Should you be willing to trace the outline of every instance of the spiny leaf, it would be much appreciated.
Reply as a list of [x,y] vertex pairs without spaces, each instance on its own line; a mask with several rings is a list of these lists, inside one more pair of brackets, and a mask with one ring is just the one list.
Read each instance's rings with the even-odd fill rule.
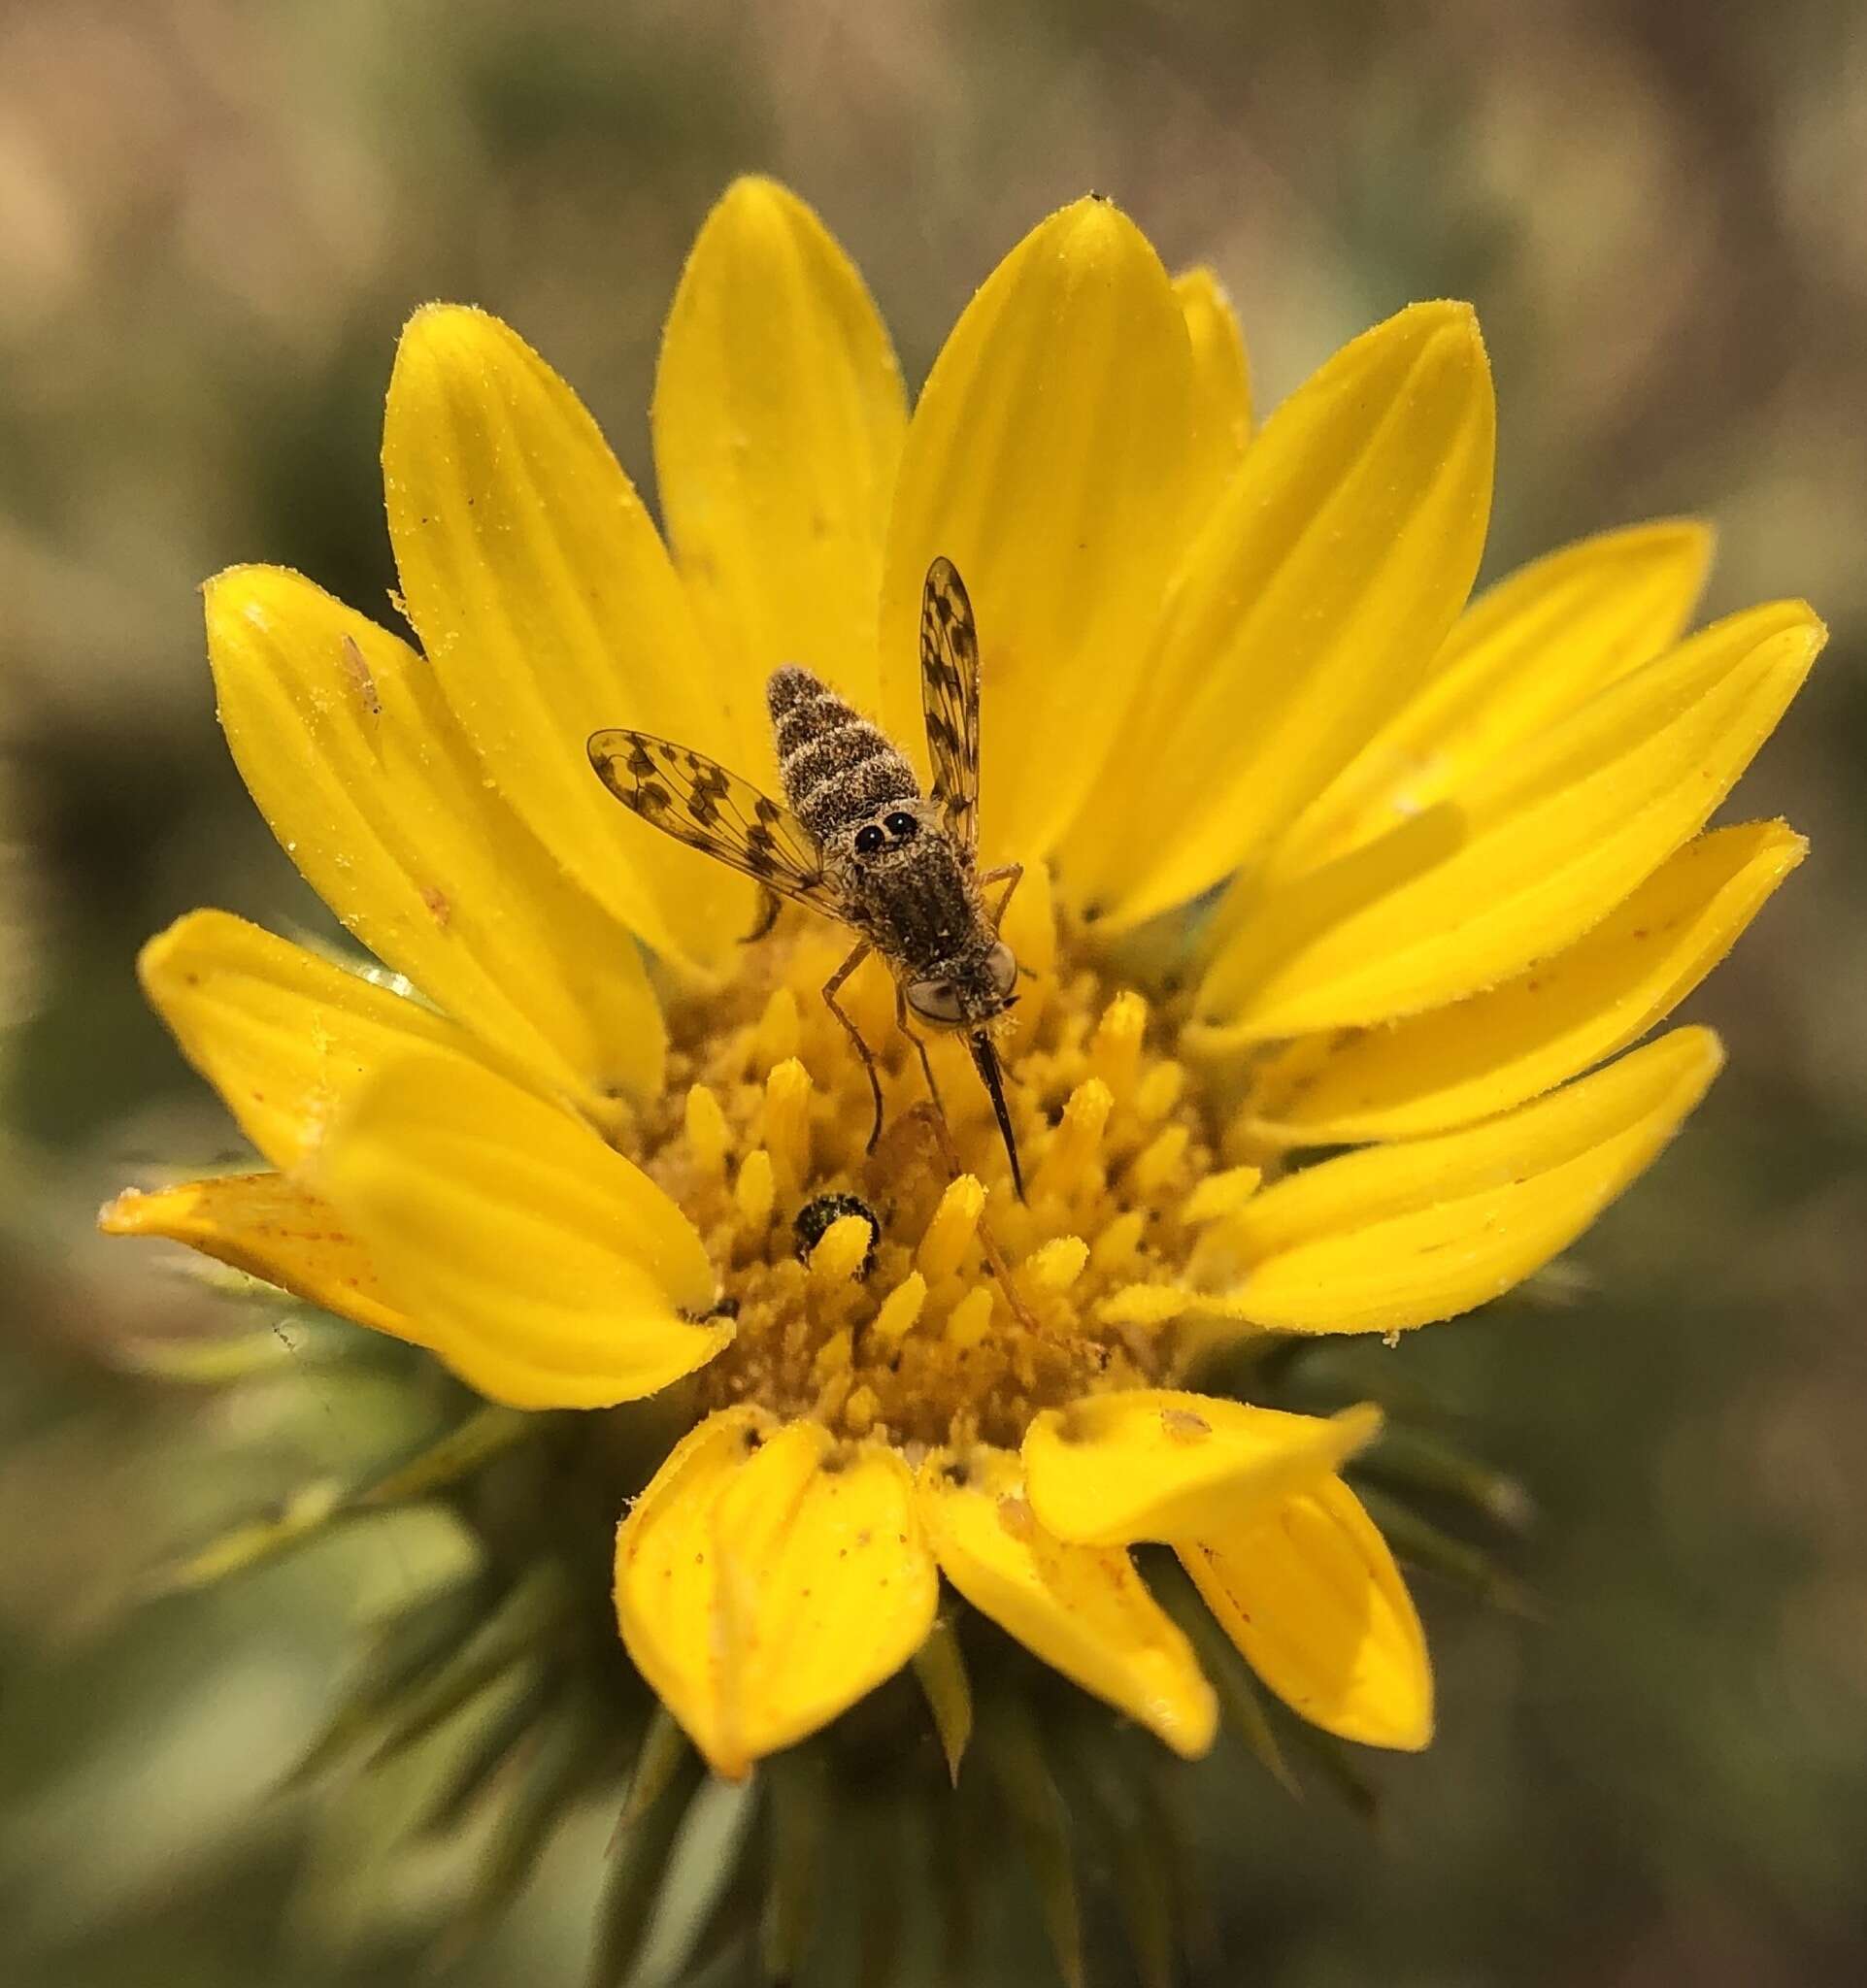
[[760,1930],[760,1954],[766,1974],[775,1983],[789,1983],[800,1970],[814,1932],[830,1810],[824,1761],[808,1749],[796,1749],[774,1757],[766,1766],[771,1866]]
[[1403,1502],[1365,1485],[1359,1495],[1397,1555],[1410,1565],[1448,1579],[1502,1610],[1530,1619],[1541,1619],[1542,1611],[1531,1593],[1497,1565],[1489,1553],[1440,1529]]
[[463,1908],[433,1956],[436,1972],[449,1971],[479,1943],[509,1908],[532,1873],[542,1850],[593,1772],[587,1721],[566,1709],[537,1732],[523,1770],[501,1809],[494,1835]]
[[698,1757],[689,1749],[681,1761],[665,1799],[650,1804],[616,1846],[600,1904],[587,1988],[618,1988],[631,1971],[649,1928],[678,1834],[704,1773]]
[[240,1523],[183,1559],[153,1571],[141,1585],[147,1599],[200,1590],[271,1560],[318,1535],[345,1508],[346,1489],[338,1479],[324,1478],[310,1481],[291,1493],[275,1516]]
[[476,1473],[485,1462],[536,1432],[540,1417],[489,1404],[457,1424],[439,1439],[358,1489],[351,1502],[359,1508],[417,1502]]
[[1211,1614],[1178,1562],[1161,1555],[1150,1559],[1148,1578],[1158,1599],[1193,1642],[1202,1666],[1217,1696],[1225,1722],[1250,1752],[1292,1798],[1302,1800],[1302,1789],[1288,1768],[1266,1714],[1262,1695],[1249,1665]]
[[412,1688],[450,1652],[458,1649],[495,1606],[494,1592],[485,1581],[474,1580],[452,1587],[403,1611],[385,1627],[350,1688],[286,1778],[286,1786],[302,1786],[358,1746]]
[[430,1798],[414,1828],[421,1835],[449,1834],[478,1802],[523,1742],[549,1716],[561,1689],[557,1679],[547,1676],[527,1681],[485,1719],[478,1735]]
[[1292,1713],[1286,1723],[1297,1743],[1312,1757],[1337,1794],[1373,1829],[1381,1822],[1381,1801],[1379,1792],[1356,1764],[1356,1757],[1344,1742]]
[[[629,1980],[632,1988],[643,1988],[680,1980],[720,1924],[718,1914],[738,1874],[759,1797],[753,1780],[733,1783],[712,1778],[704,1781],[686,1805]],[[650,1826],[663,1805],[657,1805],[645,1821]]]
[[1143,1988],[1172,1988],[1176,1968],[1175,1885],[1166,1842],[1142,1799],[1150,1769],[1137,1770],[1124,1761],[1114,1727],[1085,1723],[1064,1761],[1079,1794],[1072,1807],[1096,1833],[1104,1849]]
[[467,1641],[416,1682],[384,1721],[386,1731],[369,1754],[369,1765],[380,1766],[419,1741],[514,1667],[549,1647],[551,1632],[568,1609],[562,1577],[553,1567],[539,1568],[506,1595],[496,1611]]
[[984,1754],[1004,1796],[1010,1819],[1035,1880],[1040,1908],[1057,1966],[1068,1988],[1084,1988],[1082,1927],[1067,1811],[1050,1769],[1033,1716],[1020,1701],[1007,1697],[994,1704]]
[[961,1765],[974,1728],[973,1695],[964,1658],[951,1621],[943,1613],[913,1660],[915,1673],[929,1705],[952,1783],[957,1786]]
[[1407,1426],[1390,1424],[1356,1459],[1355,1475],[1409,1491],[1426,1491],[1471,1508],[1512,1533],[1528,1533],[1537,1518],[1534,1504],[1522,1483],[1435,1437]]
[[489,1405],[391,1469],[360,1483],[349,1484],[333,1476],[312,1480],[295,1490],[273,1516],[240,1523],[183,1560],[152,1572],[142,1587],[147,1598],[201,1589],[276,1558],[309,1541],[336,1523],[423,1500],[442,1487],[461,1479],[526,1435],[538,1419]]
[[666,1707],[657,1703],[637,1754],[629,1786],[611,1839],[612,1849],[676,1780],[683,1767],[694,1755],[690,1741]]

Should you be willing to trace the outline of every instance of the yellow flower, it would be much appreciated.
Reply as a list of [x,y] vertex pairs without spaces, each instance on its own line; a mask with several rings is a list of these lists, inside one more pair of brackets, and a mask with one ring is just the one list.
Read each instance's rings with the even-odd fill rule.
[[[1803,850],[1781,823],[1704,827],[1802,680],[1823,633],[1802,605],[1760,606],[1684,636],[1710,546],[1693,522],[1621,529],[1555,553],[1467,603],[1484,538],[1494,450],[1491,380],[1470,310],[1419,304],[1350,343],[1251,435],[1245,352],[1227,301],[1204,271],[1172,282],[1133,224],[1097,199],[1053,215],[1011,252],[963,313],[912,412],[869,294],[815,215],[782,187],[747,180],[708,218],[670,311],[652,409],[665,542],[575,395],[509,328],[471,309],[432,307],[409,323],[390,385],[383,463],[409,643],[283,569],[239,568],[209,583],[206,620],[222,724],[246,782],[287,852],[386,975],[356,973],[218,911],[188,915],[144,952],[147,992],[273,1171],[119,1198],[106,1227],[177,1239],[434,1355],[495,1403],[595,1409],[676,1386],[692,1424],[619,1526],[615,1606],[633,1661],[714,1766],[730,1776],[822,1727],[914,1656],[934,1629],[941,1579],[1064,1674],[1194,1756],[1214,1739],[1215,1693],[1128,1550],[1165,1541],[1269,1689],[1332,1734],[1410,1749],[1431,1734],[1431,1677],[1418,1621],[1384,1541],[1340,1473],[1380,1424],[1371,1406],[1321,1418],[1186,1390],[1197,1359],[1267,1334],[1398,1333],[1489,1301],[1563,1250],[1664,1145],[1718,1068],[1717,1039],[1688,1027],[1630,1050],[1719,959]],[[755,944],[750,888],[617,808],[585,764],[586,735],[621,723],[669,736],[776,787],[761,685],[775,665],[802,659],[921,752],[916,641],[921,577],[942,554],[966,578],[984,643],[983,857],[1029,866],[1007,929],[1030,977],[1005,1053],[1030,1199],[1015,1199],[985,1101],[959,1053],[935,1045],[957,1174],[874,961],[844,998],[883,1062],[887,1130],[871,1157],[867,1079],[818,996],[840,935],[798,912]]]

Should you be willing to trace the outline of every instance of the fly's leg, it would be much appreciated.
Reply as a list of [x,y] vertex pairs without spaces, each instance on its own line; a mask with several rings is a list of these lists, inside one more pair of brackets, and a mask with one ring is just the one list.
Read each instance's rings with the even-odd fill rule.
[[861,942],[825,983],[821,991],[826,1006],[849,1035],[862,1063],[871,1087],[874,1103],[874,1123],[865,1150],[873,1153],[881,1134],[883,1117],[883,1100],[875,1059],[859,1030],[835,998],[837,992],[869,955],[871,948],[867,942]]
[[897,1030],[914,1047],[919,1060],[946,1151],[955,1173],[958,1169],[956,1150],[953,1146],[941,1096],[924,1042],[909,1025],[905,997],[902,988],[897,984],[896,993]]
[[1006,911],[1023,875],[1024,865],[1015,862],[1000,866],[982,875],[977,880],[982,888],[996,882],[1004,882],[1006,888],[992,913],[992,919],[995,930],[1001,924]]
[[740,944],[750,944],[764,938],[772,930],[781,910],[781,900],[777,892],[762,884],[759,886],[760,902],[757,917],[752,929],[742,937]]
[[[923,1071],[932,1106],[932,1120],[950,1175],[956,1179],[963,1170],[945,1111],[924,1041],[908,1024],[905,998],[897,986],[897,1028],[916,1049]],[[977,1230],[983,1250],[1014,1314],[1026,1329],[1035,1332],[1038,1326],[1015,1285],[1009,1265],[982,1210]]]

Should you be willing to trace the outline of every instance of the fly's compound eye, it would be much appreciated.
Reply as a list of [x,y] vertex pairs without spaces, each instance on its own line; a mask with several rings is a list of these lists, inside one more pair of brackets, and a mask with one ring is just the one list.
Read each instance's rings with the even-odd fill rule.
[[950,981],[940,979],[925,979],[913,982],[906,989],[906,1002],[918,1018],[940,1025],[956,1026],[966,1020],[957,993]]
[[865,854],[874,853],[883,846],[884,839],[881,826],[871,823],[858,830],[853,839],[853,846],[858,853]]
[[918,830],[918,821],[915,815],[905,811],[895,811],[885,816],[883,825],[889,834],[899,843],[905,843],[914,839]]
[[1001,940],[994,944],[984,962],[985,973],[997,996],[1002,1000],[1009,1000],[1016,982],[1018,969],[1011,948]]

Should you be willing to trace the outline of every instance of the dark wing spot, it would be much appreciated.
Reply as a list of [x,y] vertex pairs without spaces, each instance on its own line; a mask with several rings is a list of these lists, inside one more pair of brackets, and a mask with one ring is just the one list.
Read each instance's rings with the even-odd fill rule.
[[645,780],[638,788],[636,798],[643,812],[650,813],[658,812],[670,807],[671,797],[667,788],[652,780]]

